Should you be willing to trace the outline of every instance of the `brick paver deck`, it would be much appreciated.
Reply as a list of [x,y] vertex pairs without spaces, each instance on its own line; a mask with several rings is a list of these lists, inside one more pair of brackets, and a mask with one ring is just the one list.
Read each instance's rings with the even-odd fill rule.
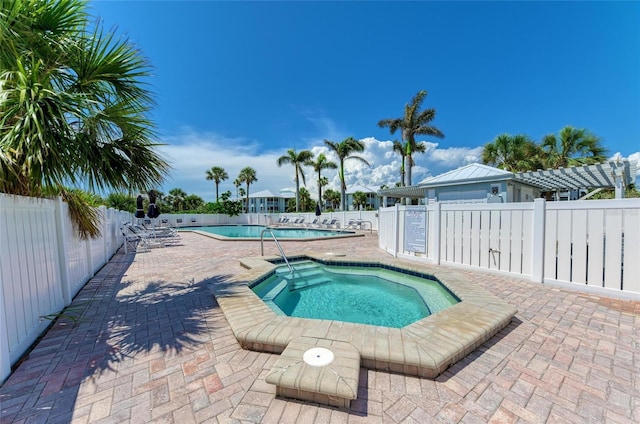
[[[0,389],[0,423],[144,423],[151,422],[190,423],[263,422],[267,423],[454,422],[533,423],[640,422],[640,302],[624,301],[552,288],[518,279],[478,272],[462,271],[471,281],[513,305],[519,312],[508,327],[433,380],[361,369],[357,399],[352,402],[352,412],[275,398],[275,387],[264,381],[279,355],[241,350],[211,292],[214,285],[218,291],[230,285],[231,276],[243,271],[238,259],[260,255],[260,242],[226,242],[187,233],[182,235],[183,245],[155,249],[133,255],[119,252],[82,290],[74,301],[80,321],[61,319],[56,323]],[[357,257],[388,259],[388,255],[378,249],[376,235],[349,240],[281,243],[288,255],[310,251],[341,251]],[[265,243],[265,254],[278,253],[272,243]]]

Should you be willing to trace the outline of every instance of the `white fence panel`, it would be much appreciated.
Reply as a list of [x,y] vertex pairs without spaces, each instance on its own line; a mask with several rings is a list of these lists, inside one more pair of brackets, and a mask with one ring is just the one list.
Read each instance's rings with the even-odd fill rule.
[[471,211],[471,230],[470,257],[470,266],[480,266],[481,238],[480,236],[481,232],[481,215],[480,211]]
[[40,199],[0,194],[0,303],[0,383],[9,375],[11,364],[18,360],[50,323],[44,316],[57,313],[70,303],[73,297],[80,289],[108,260],[122,244],[123,237],[119,229],[121,221],[131,221],[131,214],[100,207],[100,213],[103,217],[102,237],[88,241],[78,240],[69,217],[67,204],[59,200]]
[[[605,216],[605,266],[604,287],[615,289],[621,289],[622,281],[622,253],[624,248],[622,244],[622,235],[624,230],[623,223],[623,210],[619,209],[611,209],[606,211]],[[639,246],[637,245],[632,248],[628,251],[634,250],[638,250]]]
[[640,208],[636,209],[625,209],[623,217],[625,225],[624,231],[623,270],[623,290],[628,291],[640,292],[640,214]]
[[[556,220],[557,220],[556,236],[557,240],[556,244],[557,248],[556,259],[555,257],[556,267],[555,278],[560,281],[571,281],[571,259],[572,253],[571,249],[572,243],[571,233],[572,227],[572,210],[561,210],[556,212],[557,216]],[[553,211],[549,211],[549,213],[553,213]]]
[[379,211],[380,222],[379,239],[378,238],[379,247],[391,254],[395,255],[397,247],[397,238],[395,237],[397,232],[396,228],[397,224],[397,213],[398,209],[395,207],[390,207],[386,208],[381,208]]
[[[580,286],[590,291],[625,297],[640,298],[640,227],[640,199],[629,199],[559,202],[546,202],[541,198],[532,203],[490,204],[432,204],[427,206],[427,254],[421,257],[437,264],[443,263],[484,268],[504,273],[528,276],[534,281],[576,287]],[[391,252],[388,246],[399,246],[393,253],[400,256],[420,256],[404,250],[404,207],[400,206],[396,213],[392,208],[380,209],[380,246]]]
[[509,267],[507,271],[522,274],[522,250],[523,234],[522,229],[524,218],[524,211],[512,211],[510,239],[510,246]]
[[[58,254],[55,215],[55,201],[15,196],[0,195],[0,253],[0,271],[4,303],[3,330],[5,334],[8,352],[0,352],[0,355],[8,353],[11,363],[15,362],[50,323],[40,317],[56,312],[64,307]],[[6,371],[2,370],[1,381],[5,377]]]
[[66,267],[66,277],[69,290],[68,296],[70,300],[90,278],[91,274],[88,241],[80,240],[76,234],[68,214],[68,206],[65,202],[60,202],[61,205],[62,225],[60,232],[66,256],[66,263],[60,264]]
[[573,210],[570,223],[571,227],[571,281],[586,284],[587,280],[587,231],[583,230],[587,227],[587,219],[588,215],[586,210]]
[[587,268],[588,272],[586,284],[597,286],[602,286],[603,282],[604,254],[604,210],[597,209],[597,210],[588,211],[587,227],[583,230],[587,233],[588,244],[587,248],[588,254],[586,259],[588,263]]

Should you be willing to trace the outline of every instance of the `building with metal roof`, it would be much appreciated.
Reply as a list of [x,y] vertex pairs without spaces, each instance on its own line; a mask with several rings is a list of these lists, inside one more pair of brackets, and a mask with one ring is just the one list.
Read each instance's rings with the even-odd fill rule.
[[422,203],[442,202],[453,203],[504,203],[532,201],[546,193],[552,194],[554,199],[575,200],[591,190],[605,188],[615,188],[617,198],[623,198],[625,187],[635,182],[637,171],[637,161],[616,160],[600,164],[515,173],[477,163],[471,164],[424,180],[414,186],[393,188],[379,190],[378,194],[383,197],[382,205],[387,205],[388,197],[418,199]]

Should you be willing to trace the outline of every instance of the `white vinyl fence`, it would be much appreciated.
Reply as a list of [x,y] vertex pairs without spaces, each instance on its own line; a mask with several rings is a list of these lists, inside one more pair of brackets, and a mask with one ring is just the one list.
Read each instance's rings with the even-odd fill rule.
[[501,273],[529,277],[532,281],[579,289],[617,297],[640,299],[640,199],[594,200],[586,201],[546,202],[542,198],[530,203],[493,204],[449,204],[437,203],[426,206],[399,206],[381,209],[379,213],[379,246],[390,254],[414,258],[432,263],[452,265],[491,270]]
[[87,281],[110,259],[123,242],[120,226],[121,222],[131,220],[131,214],[100,206],[99,211],[102,217],[102,237],[84,242],[76,237],[69,217],[67,204],[59,200],[42,199],[0,194],[0,383],[10,374],[11,365],[17,361],[52,321],[42,317],[57,313],[70,304],[73,298]]
[[[278,219],[283,216],[291,218],[305,218],[304,225],[310,225],[316,217],[314,212],[303,212],[297,213],[294,212],[290,213],[268,213],[270,214],[258,213],[242,214],[238,216],[231,216],[220,214],[163,214],[157,219],[160,225],[165,224],[177,228],[193,226],[228,225],[239,225],[243,224],[262,225],[271,225],[277,223]],[[378,211],[341,211],[337,212],[324,212],[318,217],[321,221],[326,218],[330,220],[334,219],[338,220],[336,228],[343,228],[348,224],[350,220],[360,220],[363,222],[362,229],[377,231],[378,227]]]

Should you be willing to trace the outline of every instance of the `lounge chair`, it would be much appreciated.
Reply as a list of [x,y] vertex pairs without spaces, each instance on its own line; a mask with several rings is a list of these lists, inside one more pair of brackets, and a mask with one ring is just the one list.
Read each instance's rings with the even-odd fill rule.
[[306,224],[307,227],[311,227],[311,226],[315,227],[319,226],[319,218],[315,218],[312,222]]
[[332,219],[327,223],[326,222],[325,227],[328,228],[337,228],[339,221],[338,219]]
[[151,230],[149,230],[140,225],[134,225],[129,223],[125,223],[123,233],[126,239],[132,241],[137,237],[139,242],[138,244],[145,249],[155,246],[161,247],[180,242],[180,235],[175,229],[167,227],[156,228]]
[[358,225],[357,221],[353,219],[350,219],[347,224],[344,228],[345,229],[356,229]]

